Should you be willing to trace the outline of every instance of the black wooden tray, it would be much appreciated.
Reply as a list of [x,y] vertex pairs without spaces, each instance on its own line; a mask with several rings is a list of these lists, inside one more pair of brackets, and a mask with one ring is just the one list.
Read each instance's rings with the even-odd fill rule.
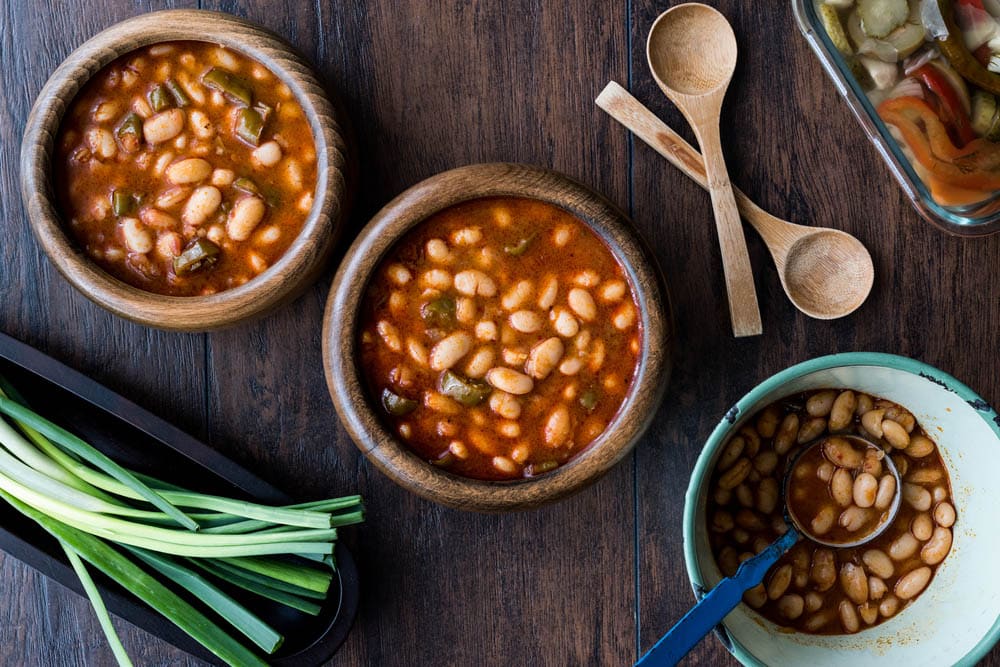
[[[290,504],[291,498],[204,444],[100,384],[31,347],[0,333],[0,371],[40,414],[73,431],[126,467],[170,481],[182,481],[185,488],[273,504]],[[273,665],[315,666],[328,660],[343,643],[353,623],[358,606],[359,586],[357,570],[349,550],[338,540],[336,551],[338,570],[327,603],[316,618],[254,595],[250,607],[285,637],[284,645],[269,660]],[[57,542],[41,528],[8,505],[0,501],[0,548],[80,595],[86,594]],[[185,633],[109,579],[93,573],[109,611],[197,657],[216,664],[220,661]],[[246,594],[233,590],[233,597],[246,600]]]

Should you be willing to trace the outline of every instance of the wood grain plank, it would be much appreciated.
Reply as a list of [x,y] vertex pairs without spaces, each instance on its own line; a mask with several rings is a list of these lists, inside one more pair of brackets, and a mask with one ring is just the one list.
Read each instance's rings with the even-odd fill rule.
[[[670,446],[641,448],[637,451],[640,490],[639,533],[640,646],[645,652],[694,600],[683,567],[681,506],[690,473],[702,444],[727,408],[754,385],[783,368],[812,357],[842,351],[873,350],[913,356],[955,374],[995,405],[1000,401],[1000,380],[994,371],[997,362],[995,342],[999,316],[1000,288],[994,278],[1000,238],[965,240],[948,237],[918,218],[800,35],[790,11],[764,12],[736,0],[712,2],[732,21],[741,50],[739,63],[723,112],[723,137],[732,181],[766,210],[797,222],[831,226],[855,234],[871,249],[877,273],[873,293],[859,311],[843,320],[821,323],[798,313],[785,298],[766,250],[751,230],[747,235],[757,280],[765,334],[756,340],[738,341],[728,335],[722,279],[707,197],[645,145],[635,147],[634,215],[638,223],[670,213],[652,237],[672,290],[680,333],[678,363],[669,394],[653,428],[654,440]],[[691,137],[679,113],[666,102],[648,73],[643,47],[648,29],[663,5],[641,1],[633,3],[633,93],[681,133]],[[717,640],[709,637],[688,657],[686,664],[736,664]],[[994,650],[983,664],[1000,664],[1000,651]]]
[[[359,489],[367,498],[371,513],[356,542],[364,587],[359,621],[337,661],[344,664],[550,665],[627,663],[634,659],[632,482],[630,466],[622,465],[593,488],[557,506],[530,513],[496,516],[471,515],[444,509],[409,495],[373,470],[339,428],[323,383],[318,336],[326,283],[289,308],[252,327],[211,335],[212,428],[217,446],[303,496]],[[607,78],[625,74],[624,7],[555,8],[522,1],[503,4],[368,2],[362,11],[347,4],[320,4],[320,27],[326,40],[319,46],[312,28],[276,20],[268,23],[295,41],[345,99],[357,132],[362,184],[350,234],[357,230],[379,207],[404,188],[438,171],[468,163],[494,160],[535,162],[568,172],[625,203],[627,194],[626,141],[594,129],[597,113],[591,102]],[[250,18],[266,15],[272,5],[240,4]],[[308,16],[310,4],[291,2],[288,12]]]
[[[124,322],[93,305],[65,282],[43,256],[33,238],[21,205],[17,164],[21,132],[32,102],[51,72],[73,48],[102,29],[141,10],[123,2],[69,2],[43,11],[29,2],[5,2],[0,9],[4,28],[0,33],[0,50],[5,54],[0,76],[5,102],[0,108],[0,217],[5,223],[0,229],[2,303],[0,329],[45,350],[195,434],[204,435],[204,337],[165,334]],[[65,664],[110,664],[114,661],[87,601],[39,575],[14,559],[0,553],[0,598],[6,601],[0,612],[0,664],[34,666]],[[196,664],[181,653],[125,622],[117,622],[124,643],[132,651],[137,664]]]

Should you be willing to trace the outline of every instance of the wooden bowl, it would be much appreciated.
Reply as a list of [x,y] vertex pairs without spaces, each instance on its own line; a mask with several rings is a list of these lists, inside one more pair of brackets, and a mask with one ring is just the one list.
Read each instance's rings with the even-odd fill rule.
[[[649,424],[659,404],[669,376],[672,337],[668,293],[652,255],[624,214],[605,198],[563,175],[532,166],[508,164],[481,164],[454,169],[421,182],[395,198],[372,219],[352,245],[335,278],[325,312],[323,338],[323,353],[326,379],[339,416],[359,448],[376,467],[406,489],[431,500],[459,509],[491,512],[530,508],[559,499],[592,483],[626,455]],[[497,195],[543,200],[573,213],[605,241],[624,268],[640,304],[641,346],[636,373],[621,408],[603,433],[570,462],[549,473],[527,479],[498,482],[461,477],[431,465],[418,457],[387,428],[367,391],[358,362],[360,355],[358,330],[361,305],[371,274],[400,238],[431,215],[464,201]]]
[[[259,26],[225,14],[196,10],[169,10],[142,15],[117,24],[96,35],[74,51],[51,76],[38,97],[26,123],[20,158],[22,195],[35,236],[54,265],[70,283],[97,304],[126,319],[166,330],[201,331],[226,327],[265,313],[295,298],[319,276],[331,252],[343,219],[347,194],[347,151],[341,121],[311,70],[287,43]],[[224,45],[266,66],[293,91],[310,124],[316,148],[318,176],[313,207],[297,239],[274,265],[244,285],[209,296],[178,297],[161,295],[136,288],[114,278],[89,259],[64,228],[53,191],[51,163],[55,139],[66,110],[88,80],[110,62],[131,51],[154,43],[179,40],[201,41]]]

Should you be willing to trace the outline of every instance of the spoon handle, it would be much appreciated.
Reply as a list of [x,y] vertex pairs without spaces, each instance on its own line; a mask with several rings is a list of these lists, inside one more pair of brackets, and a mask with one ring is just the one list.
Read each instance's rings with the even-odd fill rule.
[[675,665],[734,609],[746,591],[761,583],[768,569],[800,538],[795,528],[789,527],[788,531],[759,554],[743,562],[733,577],[723,579],[693,607],[636,663],[636,667],[655,667]]

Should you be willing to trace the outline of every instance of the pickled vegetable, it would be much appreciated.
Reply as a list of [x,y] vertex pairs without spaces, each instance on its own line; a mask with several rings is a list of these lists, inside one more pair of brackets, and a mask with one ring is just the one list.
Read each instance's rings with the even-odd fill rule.
[[878,39],[886,36],[907,22],[910,12],[910,8],[907,0],[858,0],[858,12],[861,19],[862,28],[867,36]]
[[382,404],[387,413],[393,416],[404,416],[414,411],[418,406],[417,401],[400,396],[387,388],[383,390],[381,397]]
[[824,3],[819,6],[819,15],[828,36],[833,44],[843,55],[848,56],[853,55],[853,50],[839,18],[837,11],[833,6]]
[[451,398],[467,407],[473,407],[482,403],[492,391],[492,387],[488,383],[463,377],[447,369],[441,375],[439,381],[439,389],[442,394]]
[[580,396],[579,401],[580,405],[589,411],[593,411],[597,404],[599,397],[597,391],[592,388],[587,390]]
[[180,255],[174,258],[173,264],[175,273],[180,276],[189,275],[195,272],[209,267],[215,264],[221,251],[218,245],[207,239],[199,237],[192,240],[184,249]]
[[1000,94],[1000,75],[990,71],[972,55],[966,46],[961,31],[954,20],[954,8],[951,0],[938,0],[938,6],[942,18],[947,29],[947,35],[937,41],[938,48],[958,73],[969,82],[993,94]]
[[421,317],[428,326],[449,329],[454,327],[456,323],[456,303],[455,299],[448,297],[442,297],[425,303],[421,308]]

